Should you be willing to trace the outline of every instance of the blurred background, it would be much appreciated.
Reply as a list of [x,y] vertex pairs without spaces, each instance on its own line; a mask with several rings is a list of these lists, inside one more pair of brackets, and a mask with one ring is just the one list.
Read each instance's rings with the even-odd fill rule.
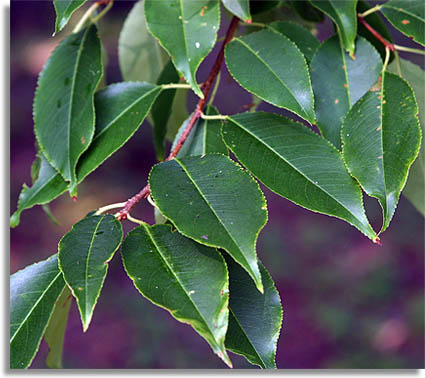
[[[259,237],[257,248],[258,255],[273,277],[283,302],[284,322],[278,345],[277,366],[282,369],[351,368],[424,368],[424,219],[406,199],[402,196],[390,228],[381,238],[382,247],[375,245],[354,228],[342,221],[305,210],[263,188],[268,201],[269,221]],[[64,348],[64,368],[226,368],[191,327],[177,322],[165,311],[153,305],[137,292],[123,270],[119,254],[109,264],[110,269],[89,330],[83,334],[78,312],[74,302],[71,308]],[[59,226],[50,221],[39,206],[23,212],[20,225],[11,231],[10,273],[56,253],[57,243],[70,227],[88,212],[106,204],[124,201],[145,185],[150,168],[156,162],[153,148],[151,127],[146,121],[123,149],[117,152],[79,186],[79,197],[75,204],[66,193],[52,203],[51,210],[60,222]],[[35,153],[32,113],[32,102],[38,74],[51,51],[72,28],[72,24],[63,32],[53,38],[55,14],[51,1],[16,1],[11,1],[11,48],[10,79],[11,129],[10,134],[11,170],[10,181],[11,213],[15,210],[22,183],[31,184],[30,169]],[[106,78],[108,84],[123,81],[118,64],[117,48],[119,33],[126,16],[134,5],[134,1],[115,1],[113,8],[100,22],[99,29],[108,58]],[[223,114],[242,112],[252,100],[250,95],[235,84],[224,69],[215,104]],[[376,201],[365,197],[365,207],[376,230],[381,222],[380,209]],[[145,201],[134,209],[134,216],[153,223],[153,208]],[[198,82],[205,80],[217,52],[216,48],[199,69]],[[333,33],[331,21],[327,19],[317,27],[318,37],[323,40]],[[47,347],[43,341],[32,368],[44,368]],[[254,368],[241,357],[231,354],[235,368]],[[415,46],[409,40],[390,27],[397,44]],[[401,53],[404,58],[412,60],[424,67],[421,57]],[[188,110],[193,110],[196,99],[189,93]],[[285,113],[263,103],[259,109]],[[82,15],[83,9],[72,17],[73,24]],[[221,35],[229,20],[223,16]],[[127,232],[135,225],[124,222]]]

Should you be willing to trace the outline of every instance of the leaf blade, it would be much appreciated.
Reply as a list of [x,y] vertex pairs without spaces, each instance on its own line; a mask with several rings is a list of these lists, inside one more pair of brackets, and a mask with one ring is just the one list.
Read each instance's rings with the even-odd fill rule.
[[252,19],[250,12],[250,5],[249,0],[222,0],[222,2],[225,8],[234,15],[244,21],[249,23]]
[[61,31],[66,25],[74,12],[84,4],[87,0],[54,0],[53,2],[56,14],[55,29],[55,34]]

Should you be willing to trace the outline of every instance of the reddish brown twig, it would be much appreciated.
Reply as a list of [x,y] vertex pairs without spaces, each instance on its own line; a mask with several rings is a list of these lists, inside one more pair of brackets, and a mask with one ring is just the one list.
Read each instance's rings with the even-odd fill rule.
[[[215,62],[207,79],[202,86],[202,90],[204,97],[198,101],[197,105],[184,131],[178,140],[174,148],[165,160],[166,161],[172,160],[176,157],[186,140],[189,134],[196,122],[201,116],[212,86],[221,68],[223,62],[225,46],[229,43],[232,38],[238,24],[239,20],[237,17],[233,17],[226,34],[225,38]],[[118,220],[125,220],[131,210],[140,200],[149,196],[150,192],[149,184],[147,184],[141,191],[127,201],[123,209],[118,214]]]
[[381,35],[370,25],[365,21],[365,19],[358,14],[357,17],[362,24],[366,27],[368,31],[372,33],[380,42],[384,44],[384,46],[389,48],[391,51],[395,51],[395,46],[391,43],[389,42]]

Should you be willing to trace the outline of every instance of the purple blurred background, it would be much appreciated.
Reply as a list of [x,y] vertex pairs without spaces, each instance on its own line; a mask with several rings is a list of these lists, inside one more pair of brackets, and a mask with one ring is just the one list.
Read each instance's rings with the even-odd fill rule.
[[[342,221],[305,210],[263,188],[268,201],[269,221],[260,235],[257,248],[259,256],[274,278],[282,299],[284,310],[284,322],[278,346],[277,366],[284,369],[331,368],[419,368],[424,366],[424,219],[403,196],[390,228],[381,238],[383,246],[376,246],[355,229]],[[64,346],[64,368],[225,368],[223,364],[191,327],[177,322],[165,311],[156,307],[139,295],[125,274],[118,253],[110,264],[110,270],[89,331],[83,334],[76,305],[72,305]],[[57,243],[65,232],[88,212],[105,204],[123,201],[133,195],[145,184],[150,167],[155,163],[151,127],[146,121],[129,142],[80,185],[78,202],[74,204],[67,194],[54,201],[51,209],[62,225],[52,224],[39,206],[24,212],[19,227],[11,230],[11,273],[56,252]],[[54,26],[54,9],[50,1],[11,1],[11,191],[11,210],[14,211],[22,183],[31,184],[30,167],[35,154],[32,114],[32,101],[38,74],[51,51],[63,36],[51,37]],[[107,84],[122,80],[118,65],[117,44],[120,28],[134,1],[116,1],[112,9],[100,23],[100,33],[108,55]],[[252,98],[234,83],[226,72],[222,79],[215,103],[223,114],[241,112]],[[381,219],[380,209],[375,201],[365,197],[366,209],[373,225],[378,229]],[[141,202],[134,210],[134,216],[153,223],[152,206]],[[216,54],[215,49],[199,70],[199,81],[205,80]],[[44,342],[32,366],[36,368],[44,368],[47,348]],[[327,19],[319,28],[319,38],[328,38],[332,30],[332,24]],[[250,368],[249,364],[241,357],[231,354],[235,368]],[[408,39],[391,29],[398,44],[413,46]],[[260,109],[283,113],[275,108],[262,103]],[[421,57],[410,54],[400,55],[421,63]],[[188,109],[194,109],[195,97],[189,95]],[[127,232],[134,225],[124,222]],[[223,29],[227,22],[224,17]]]

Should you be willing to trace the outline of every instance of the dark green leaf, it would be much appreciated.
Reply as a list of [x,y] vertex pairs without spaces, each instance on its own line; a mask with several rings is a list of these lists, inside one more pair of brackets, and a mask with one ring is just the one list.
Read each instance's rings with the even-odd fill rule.
[[270,24],[270,28],[284,35],[292,41],[294,42],[304,55],[307,61],[310,62],[316,50],[320,44],[319,40],[308,30],[302,26],[293,22],[288,22],[278,21]]
[[312,4],[330,17],[337,26],[341,37],[344,48],[348,51],[351,56],[355,54],[355,42],[357,31],[357,21],[356,8],[357,0],[346,0],[342,1],[328,0],[310,0]]
[[166,137],[169,141],[173,141],[177,132],[178,132],[180,126],[184,120],[188,117],[187,104],[187,95],[188,89],[179,89],[176,94],[172,105],[170,119],[168,120]]
[[141,294],[157,305],[169,311],[173,317],[182,322],[191,325],[209,344],[213,350],[227,364],[231,367],[231,362],[226,352],[224,341],[228,323],[228,274],[224,260],[216,250],[199,244],[181,235],[177,232],[172,232],[170,225],[161,225],[151,226],[144,224],[131,231],[123,242],[122,253],[125,270]]
[[340,149],[341,145],[340,131],[343,119],[349,110],[376,82],[382,68],[382,62],[379,55],[372,45],[360,36],[356,42],[356,56],[354,60],[345,52],[339,42],[338,37],[334,36],[326,41],[319,48],[311,61],[311,77],[316,107],[317,125],[323,136]]
[[387,228],[395,211],[401,191],[406,182],[409,168],[417,156],[420,148],[421,132],[417,116],[418,110],[413,91],[403,79],[391,73],[386,72],[382,81],[382,90],[368,92],[350,111],[344,121],[342,130],[343,150],[344,159],[348,170],[359,182],[367,194],[378,199],[383,210],[384,221],[381,232]]
[[324,14],[312,6],[308,1],[297,0],[293,0],[289,2],[294,8],[299,15],[300,16],[304,19],[308,21],[318,23],[318,22],[322,22],[324,19]]
[[251,16],[249,7],[250,3],[249,0],[222,0],[224,7],[230,12],[245,22],[247,22],[251,21]]
[[76,34],[72,34],[62,41],[50,56],[39,77],[38,84],[34,100],[34,111],[35,131],[38,142],[43,153],[52,166],[58,170],[65,180],[71,182],[70,191],[74,196],[77,182],[75,167],[80,156],[88,148],[93,136],[95,124],[95,116],[93,95],[102,75],[101,48],[95,25],[91,26]]
[[77,172],[78,182],[80,182],[90,173],[94,170],[116,151],[124,145],[137,130],[145,118],[155,100],[161,91],[161,87],[146,83],[128,82],[123,82],[110,85],[95,95],[96,122],[95,133],[91,145],[81,158],[77,167]]
[[265,185],[278,194],[307,209],[340,218],[355,226],[375,242],[377,238],[364,213],[361,191],[355,180],[351,178],[345,168],[342,156],[330,143],[304,126],[281,116],[270,113],[257,112],[240,114],[229,117],[229,122],[225,123],[223,127],[224,141],[242,163]]
[[394,27],[420,44],[425,45],[425,7],[422,0],[391,0],[384,4],[381,11]]
[[144,81],[153,83],[157,81],[161,71],[168,60],[168,56],[155,39],[147,30],[144,12],[144,5],[143,1],[139,1],[133,7],[126,19],[120,33],[118,48],[119,63],[123,79],[126,81]]
[[220,22],[220,15],[219,2],[214,0],[200,0],[196,1],[188,0],[171,0],[167,1],[145,0],[145,15],[148,29],[159,41],[164,48],[171,56],[176,67],[183,75],[198,96],[203,97],[202,92],[197,83],[196,78],[196,72],[200,64],[212,49],[215,43]]
[[96,303],[101,291],[108,269],[108,263],[112,258],[115,252],[118,248],[122,239],[122,227],[118,220],[112,215],[93,215],[85,218],[75,224],[72,228],[61,240],[59,244],[59,264],[65,280],[77,301],[78,308],[79,308],[84,331],[86,331],[90,323]]
[[275,357],[276,349],[282,322],[282,308],[280,299],[271,277],[263,265],[259,263],[260,270],[264,287],[264,295],[258,292],[249,276],[239,265],[234,263],[228,256],[225,256],[229,272],[230,285],[229,320],[229,325],[226,337],[226,348],[235,353],[245,356],[250,363],[257,365],[263,368],[271,369],[276,368]]
[[223,248],[240,264],[246,269],[255,282],[258,289],[262,291],[261,277],[258,269],[255,246],[258,234],[267,222],[267,211],[265,199],[257,184],[249,174],[227,157],[220,154],[209,154],[202,157],[187,157],[180,159],[175,159],[154,166],[150,174],[149,181],[152,196],[161,213],[172,222],[180,233],[206,245]]
[[54,0],[53,2],[56,13],[55,34],[62,30],[65,27],[73,13],[87,1],[85,0]]
[[57,300],[50,320],[44,335],[44,339],[48,345],[49,349],[49,352],[46,359],[46,364],[49,368],[56,369],[61,369],[62,367],[63,346],[68,317],[70,307],[72,300],[72,295],[70,289],[66,286],[58,300]]
[[38,263],[29,266],[13,274],[10,280],[10,369],[17,369],[27,368],[31,363],[39,347],[41,340],[54,308],[55,303],[64,289],[65,285],[62,275],[58,267],[57,254],[48,259]]
[[260,0],[262,1],[254,0],[250,0],[250,10],[252,15],[255,15],[260,14],[269,10],[279,5],[280,1],[276,0]]
[[[307,65],[304,57],[295,44],[282,34],[269,30],[263,30],[258,32],[235,38],[226,47],[226,64],[231,74],[242,87],[266,101],[276,106],[288,109],[313,124],[315,117],[313,95]],[[282,64],[282,62],[290,62],[290,64]]]

